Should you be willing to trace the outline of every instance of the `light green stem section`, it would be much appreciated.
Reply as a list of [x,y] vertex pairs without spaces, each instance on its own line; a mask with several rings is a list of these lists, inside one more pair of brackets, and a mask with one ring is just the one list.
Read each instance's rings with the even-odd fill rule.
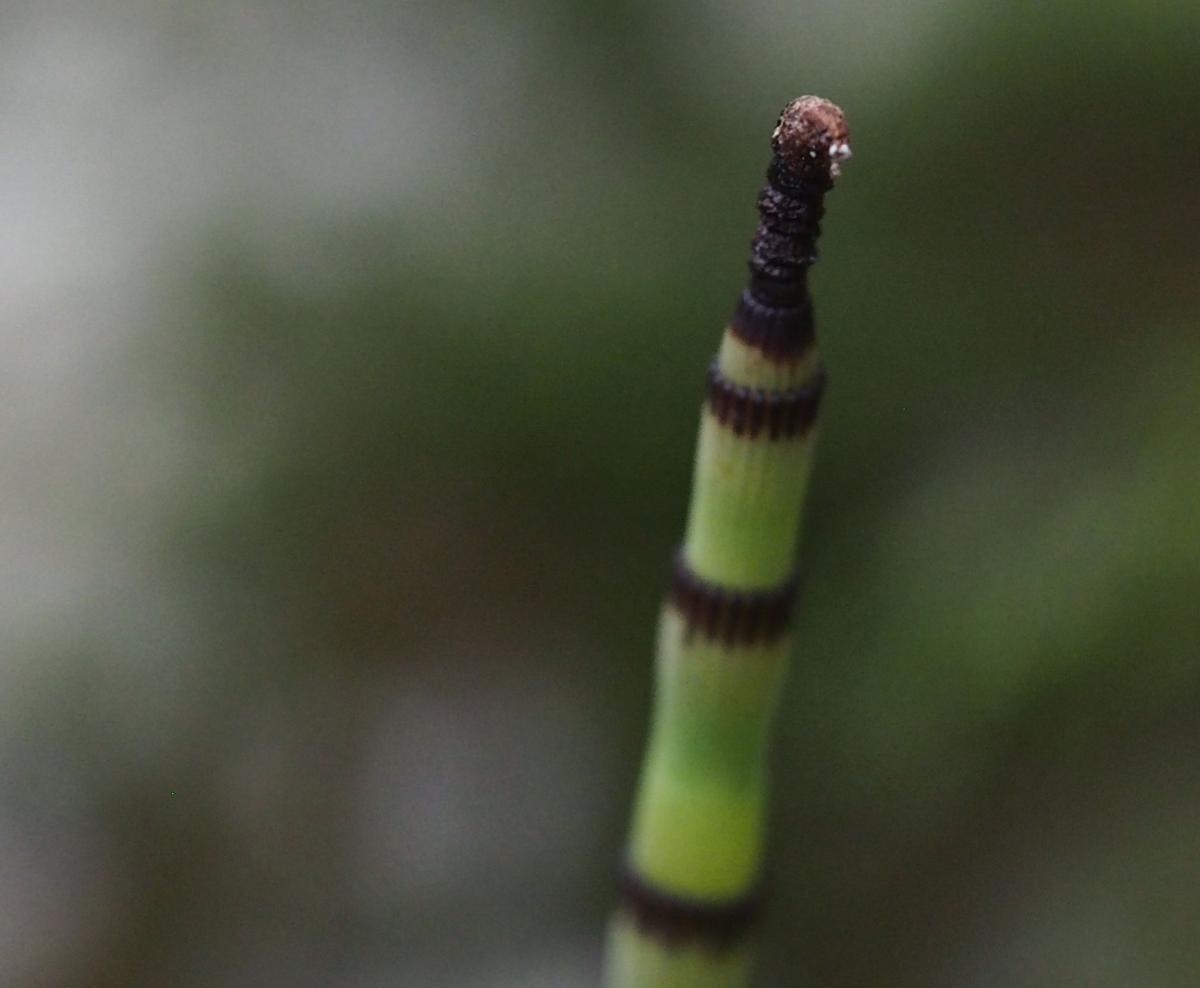
[[765,796],[765,746],[786,655],[786,643],[733,650],[695,635],[687,642],[683,617],[667,605],[660,620],[656,699],[652,731],[635,811],[629,855],[636,872],[658,886],[691,898],[717,900],[740,896],[752,887],[759,876]]
[[815,346],[798,358],[785,361],[776,361],[768,358],[761,349],[746,344],[731,332],[726,332],[722,338],[718,356],[719,366],[723,374],[732,381],[751,387],[774,391],[787,391],[803,386],[815,376],[819,369],[820,357]]
[[[635,874],[665,893],[715,905],[740,899],[755,888],[762,874],[767,787],[766,745],[781,689],[789,643],[786,635],[767,644],[729,646],[688,628],[684,617],[668,602],[659,619],[653,723],[636,802],[628,853]],[[707,408],[702,414],[689,516],[682,554],[688,566],[699,578],[730,591],[770,591],[781,587],[794,573],[796,548],[814,435],[780,438],[738,436]],[[610,928],[606,977],[608,988],[744,988],[750,981],[753,953],[746,943],[719,952],[702,945],[667,945],[640,932],[630,916],[619,911]],[[770,361],[726,332],[719,356],[720,371],[737,385],[783,391],[805,385],[817,371],[817,353],[787,364]]]
[[791,576],[795,566],[795,550],[810,459],[811,438],[787,440],[748,439],[721,425],[707,409],[702,418],[694,477],[693,495],[684,545],[685,556],[692,569],[705,580],[736,589],[774,588]]

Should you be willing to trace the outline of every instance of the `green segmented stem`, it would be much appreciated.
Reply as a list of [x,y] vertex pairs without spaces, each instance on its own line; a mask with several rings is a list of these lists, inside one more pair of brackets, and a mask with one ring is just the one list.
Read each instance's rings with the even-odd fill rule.
[[796,550],[824,374],[815,345],[806,271],[815,259],[823,197],[849,149],[841,110],[815,97],[802,97],[785,107],[772,139],[774,155],[759,202],[760,222],[752,248],[750,284],[741,297],[710,373],[700,428],[689,517],[659,623],[652,727],[633,816],[619,907],[610,925],[606,971],[608,988],[733,988],[750,984],[753,931],[761,900],[766,792],[766,751],[789,651]]

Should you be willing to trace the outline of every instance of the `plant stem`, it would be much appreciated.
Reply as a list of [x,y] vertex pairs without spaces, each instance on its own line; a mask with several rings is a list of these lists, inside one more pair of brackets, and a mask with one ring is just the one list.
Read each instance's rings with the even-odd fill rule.
[[823,199],[849,150],[842,111],[817,97],[802,97],[785,107],[772,138],[773,158],[758,203],[760,220],[752,246],[749,285],[741,295],[709,374],[696,458],[691,506],[683,546],[677,555],[659,623],[654,713],[622,880],[621,901],[610,925],[606,974],[608,988],[732,988],[749,985],[753,961],[752,936],[761,908],[767,745],[789,649],[798,533],[825,376],[816,350],[806,272],[815,259]]

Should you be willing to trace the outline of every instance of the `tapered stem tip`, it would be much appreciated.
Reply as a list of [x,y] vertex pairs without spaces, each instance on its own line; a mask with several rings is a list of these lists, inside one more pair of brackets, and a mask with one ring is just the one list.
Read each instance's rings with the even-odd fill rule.
[[782,111],[772,137],[772,147],[778,158],[791,169],[802,173],[828,164],[830,175],[836,177],[839,173],[839,163],[850,157],[849,132],[842,110],[830,101],[816,96],[806,95],[793,100]]

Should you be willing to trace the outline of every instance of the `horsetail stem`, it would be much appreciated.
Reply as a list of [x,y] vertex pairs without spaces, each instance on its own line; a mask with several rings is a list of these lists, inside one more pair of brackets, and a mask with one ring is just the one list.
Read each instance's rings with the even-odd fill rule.
[[759,222],[752,245],[749,282],[738,301],[708,375],[685,539],[677,555],[659,620],[655,705],[616,912],[610,926],[606,975],[608,988],[735,988],[749,984],[752,963],[751,936],[761,909],[766,778],[765,753],[790,643],[798,532],[825,376],[816,348],[806,273],[815,259],[824,198],[850,149],[842,111],[824,99],[805,95],[784,108],[772,137],[773,156],[758,200]]

